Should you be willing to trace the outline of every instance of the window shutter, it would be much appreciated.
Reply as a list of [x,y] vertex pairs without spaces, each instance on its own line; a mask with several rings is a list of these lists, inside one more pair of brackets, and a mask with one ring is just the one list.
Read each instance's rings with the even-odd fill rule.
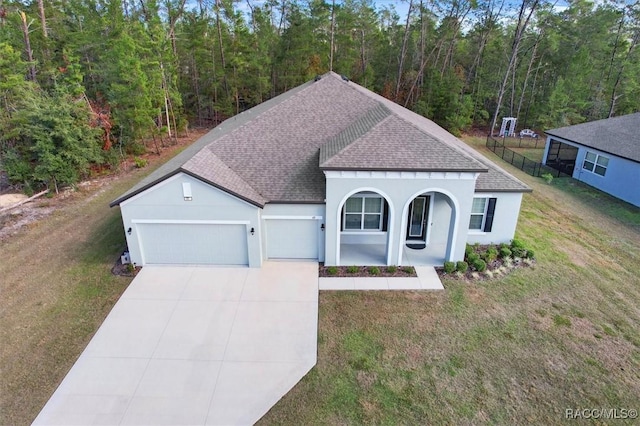
[[486,219],[485,218],[484,232],[491,232],[492,228],[493,221],[496,201],[498,199],[494,198],[490,198],[488,203]]
[[383,210],[382,227],[382,231],[385,232],[388,230],[388,204],[385,198],[382,199],[384,205]]

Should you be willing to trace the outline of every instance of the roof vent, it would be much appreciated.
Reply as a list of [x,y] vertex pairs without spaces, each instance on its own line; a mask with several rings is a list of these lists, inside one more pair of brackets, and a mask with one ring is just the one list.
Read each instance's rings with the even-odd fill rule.
[[314,77],[314,82],[315,82],[319,81],[322,77],[320,75],[316,75],[315,79]]
[[341,77],[344,81],[348,82],[350,81],[348,77],[346,75],[342,74]]

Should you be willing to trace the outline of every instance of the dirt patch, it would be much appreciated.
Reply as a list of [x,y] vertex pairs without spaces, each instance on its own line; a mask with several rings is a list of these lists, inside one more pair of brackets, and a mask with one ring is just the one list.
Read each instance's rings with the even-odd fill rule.
[[0,197],[0,208],[8,207],[15,204],[28,198],[27,195],[19,193],[9,193],[7,194],[1,194]]

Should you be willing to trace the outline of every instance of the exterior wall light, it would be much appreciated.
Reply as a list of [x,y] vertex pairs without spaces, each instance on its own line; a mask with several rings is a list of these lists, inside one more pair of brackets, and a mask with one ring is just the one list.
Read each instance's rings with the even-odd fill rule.
[[321,231],[325,232],[324,231],[325,229],[325,225],[324,223],[320,225],[322,226],[320,227]]
[[130,226],[127,230],[127,234],[130,235],[131,235],[132,231],[132,229]]
[[255,231],[256,230],[252,227],[250,231],[251,235],[254,235]]

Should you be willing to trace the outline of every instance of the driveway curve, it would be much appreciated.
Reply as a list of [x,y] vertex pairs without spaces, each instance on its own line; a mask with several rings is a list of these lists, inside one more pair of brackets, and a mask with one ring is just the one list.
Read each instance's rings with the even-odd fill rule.
[[243,425],[255,423],[315,365],[317,356],[318,294],[317,262],[265,262],[261,268],[146,266],[131,283],[88,345],[34,422],[38,425]]

